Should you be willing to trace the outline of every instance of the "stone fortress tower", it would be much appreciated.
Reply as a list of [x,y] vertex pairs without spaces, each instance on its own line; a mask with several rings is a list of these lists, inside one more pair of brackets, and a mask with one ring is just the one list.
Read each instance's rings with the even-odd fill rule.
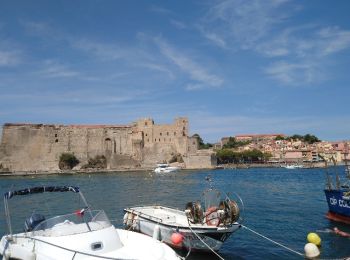
[[188,136],[189,130],[188,118],[180,117],[175,119],[173,124],[156,125],[152,119],[148,118],[139,120],[129,125],[57,125],[35,124],[12,124],[8,123],[3,126],[2,137],[0,147],[0,162],[2,169],[7,169],[12,172],[21,171],[58,171],[59,156],[63,153],[73,153],[80,162],[78,168],[87,163],[90,158],[103,155],[107,161],[107,169],[112,170],[139,169],[154,168],[156,163],[163,162],[168,162],[175,157],[182,157],[184,168],[213,168],[216,164],[216,159],[211,151],[198,151],[198,140]]

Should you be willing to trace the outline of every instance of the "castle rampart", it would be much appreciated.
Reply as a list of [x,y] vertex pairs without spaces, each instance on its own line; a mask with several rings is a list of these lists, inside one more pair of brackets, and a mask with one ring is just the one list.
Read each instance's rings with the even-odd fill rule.
[[[175,119],[174,124],[155,125],[152,119],[142,119],[129,125],[71,125],[37,124],[5,124],[3,128],[0,149],[0,161],[2,168],[11,171],[58,171],[59,156],[63,153],[73,153],[80,162],[78,168],[86,164],[90,158],[103,155],[107,161],[107,169],[116,170],[125,169],[150,168],[159,162],[166,162],[179,155],[186,159],[188,168],[201,168],[201,165],[210,166],[212,162],[193,160],[187,159],[196,153],[198,144],[195,138],[188,137],[188,118],[181,117]],[[195,162],[191,166],[191,161]]]

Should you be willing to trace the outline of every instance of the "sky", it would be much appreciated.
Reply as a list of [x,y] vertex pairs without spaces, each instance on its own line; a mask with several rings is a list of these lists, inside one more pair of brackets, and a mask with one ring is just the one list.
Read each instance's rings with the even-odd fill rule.
[[32,0],[0,0],[0,123],[87,124],[129,124],[141,118],[153,118],[156,124],[171,124],[176,117],[184,116],[189,118],[190,135],[198,133],[205,142],[217,142],[223,137],[244,134],[261,134],[282,133],[288,135],[309,133],[328,141],[350,139],[350,117],[349,113],[350,85],[350,1],[344,0],[330,1],[247,0],[211,1],[199,0],[157,1],[131,0],[127,1],[101,0],[48,1]]

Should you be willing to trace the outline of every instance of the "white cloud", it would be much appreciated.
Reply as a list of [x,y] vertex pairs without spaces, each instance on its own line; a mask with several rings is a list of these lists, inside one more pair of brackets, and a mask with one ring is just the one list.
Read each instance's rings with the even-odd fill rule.
[[130,53],[126,48],[122,48],[120,47],[116,44],[111,44],[95,42],[88,40],[84,39],[86,40],[72,40],[71,43],[74,48],[78,49],[93,55],[103,60],[117,60],[125,57]]
[[209,32],[202,32],[203,36],[212,42],[219,47],[225,49],[227,48],[227,44],[225,40],[219,35],[215,33]]
[[37,72],[35,73],[43,77],[48,78],[68,78],[75,77],[79,76],[79,73],[75,71],[64,65],[57,63],[49,60],[44,62],[44,69],[40,70]]
[[318,34],[320,37],[320,53],[324,55],[328,55],[342,51],[342,50],[350,48],[350,31],[342,30],[337,27],[328,27],[320,30]]
[[13,66],[18,64],[22,61],[21,60],[19,53],[15,51],[1,51],[0,49],[0,66],[6,67],[7,66]]
[[[245,49],[249,49],[254,48],[255,44],[264,37],[272,30],[274,25],[283,21],[287,14],[280,11],[280,7],[287,1],[263,1],[255,0],[251,1],[237,0],[228,0],[219,3],[210,8],[206,16],[202,20],[201,24],[205,29],[204,37],[210,30],[212,34],[220,35],[220,38],[230,42],[235,46],[239,44],[240,48]],[[216,38],[212,38],[215,42]]]
[[187,27],[184,23],[174,19],[172,19],[171,18],[170,23],[176,27],[178,29],[182,30],[187,28]]
[[163,15],[167,15],[172,14],[174,13],[168,9],[164,8],[160,6],[153,5],[150,9],[152,12],[158,13]]
[[224,80],[216,75],[212,74],[188,56],[185,56],[183,52],[178,51],[163,40],[159,38],[154,40],[159,47],[161,52],[161,53],[181,69],[184,73],[188,74],[191,79],[197,82],[202,86],[213,87],[219,87],[223,84]]
[[300,85],[307,86],[308,83],[312,83],[322,81],[325,77],[325,75],[321,73],[321,70],[317,64],[312,62],[299,62],[295,63],[283,61],[273,63],[263,70],[265,73],[272,78],[277,80],[287,85],[291,85],[300,86]]
[[26,31],[32,34],[38,35],[43,37],[48,35],[53,36],[54,34],[54,32],[51,27],[48,23],[41,22],[25,21],[21,21],[22,26],[26,29]]

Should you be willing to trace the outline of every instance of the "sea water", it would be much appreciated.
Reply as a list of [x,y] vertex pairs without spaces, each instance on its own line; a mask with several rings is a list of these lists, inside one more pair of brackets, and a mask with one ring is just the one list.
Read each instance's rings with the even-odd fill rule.
[[[233,169],[205,171],[181,171],[174,174],[158,175],[151,172],[96,173],[90,174],[13,177],[1,177],[0,182],[0,190],[2,194],[9,190],[21,189],[33,186],[45,186],[64,185],[79,186],[90,205],[95,209],[103,209],[116,226],[122,227],[123,211],[125,207],[157,204],[184,209],[187,202],[200,199],[201,194],[209,185],[206,176],[211,176],[211,185],[234,196],[238,194],[242,199],[244,206],[241,213],[244,225],[260,234],[297,252],[304,253],[304,246],[307,242],[306,237],[309,232],[317,232],[322,239],[321,254],[321,259],[338,259],[350,257],[350,239],[338,236],[329,231],[336,226],[343,231],[350,232],[350,226],[340,224],[326,219],[325,215],[328,209],[323,190],[325,186],[325,169],[296,169],[290,170],[282,168],[251,168],[249,169]],[[241,228],[226,241],[219,252],[222,258],[227,259],[302,259],[302,257],[259,236],[246,229]],[[15,230],[23,230],[25,215],[31,213],[25,210],[28,206],[43,207],[66,215],[68,206],[73,202],[69,194],[61,195],[39,203],[40,195],[35,194],[26,197],[22,196],[10,200],[10,205],[12,224]],[[189,259],[219,259],[213,254],[205,254],[191,253]],[[6,224],[4,210],[0,217],[0,236],[8,232]],[[332,169],[341,173],[345,170],[343,166]],[[4,205],[0,199],[2,210]]]

